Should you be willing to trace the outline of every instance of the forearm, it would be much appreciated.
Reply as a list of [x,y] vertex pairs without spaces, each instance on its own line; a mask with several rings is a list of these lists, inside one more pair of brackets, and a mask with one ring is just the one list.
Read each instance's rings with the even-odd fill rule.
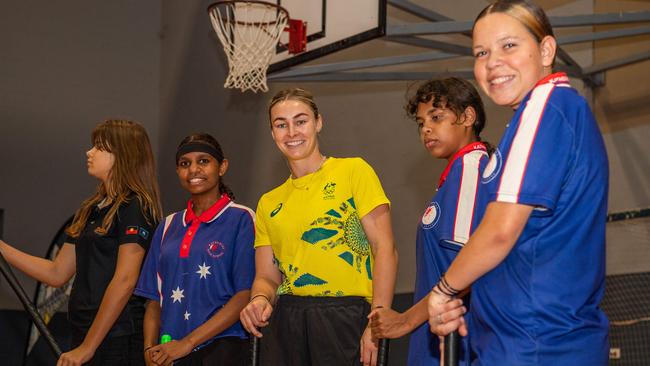
[[266,296],[269,300],[271,304],[275,304],[276,300],[276,294],[279,283],[269,278],[257,275],[254,281],[251,289],[249,293],[250,296],[262,295]]
[[397,267],[397,253],[392,242],[378,245],[374,254],[373,283],[372,285],[373,291],[372,309],[379,306],[387,308],[391,307],[393,298]]
[[146,306],[143,324],[144,346],[145,349],[153,346],[159,344],[158,337],[160,330],[160,313],[161,309],[158,301],[148,300]]
[[136,279],[124,278],[116,278],[114,277],[109,284],[102,299],[99,309],[83,342],[87,346],[94,350],[99,346],[125,307],[134,290]]
[[57,265],[54,261],[31,255],[21,251],[0,240],[0,251],[8,263],[38,281],[54,287],[61,287],[71,276],[66,272],[74,272],[74,268],[72,271],[60,271]]
[[239,314],[249,301],[250,293],[249,289],[238,292],[216,313],[207,321],[189,334],[185,338],[192,346],[193,349],[211,338],[219,334],[231,326],[239,320]]
[[428,298],[429,295],[427,295],[418,302],[411,307],[403,314],[409,329],[409,332],[413,330],[428,320],[428,312],[427,308]]
[[494,202],[489,204],[485,215],[482,221],[446,272],[445,279],[454,289],[461,290],[468,287],[479,278],[499,265],[507,256],[513,248],[527,221],[532,211],[532,207],[524,205]]

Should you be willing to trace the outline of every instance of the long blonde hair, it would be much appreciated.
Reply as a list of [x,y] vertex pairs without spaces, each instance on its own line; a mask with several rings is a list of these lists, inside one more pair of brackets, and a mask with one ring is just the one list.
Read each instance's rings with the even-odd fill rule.
[[138,199],[144,216],[149,224],[155,226],[162,217],[159,190],[156,179],[156,171],[150,142],[145,129],[138,123],[126,120],[107,120],[98,124],[92,132],[91,141],[94,146],[101,150],[112,153],[116,159],[106,182],[100,182],[94,194],[83,202],[75,214],[72,224],[66,229],[66,233],[73,237],[78,237],[85,226],[92,209],[102,201],[108,200],[111,206],[101,225],[94,231],[100,235],[105,235],[113,223],[119,207],[130,200],[132,195]]

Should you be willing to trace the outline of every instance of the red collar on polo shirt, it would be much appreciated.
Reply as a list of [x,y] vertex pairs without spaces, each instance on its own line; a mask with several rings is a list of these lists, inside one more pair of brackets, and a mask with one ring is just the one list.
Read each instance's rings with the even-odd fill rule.
[[180,257],[188,257],[193,239],[195,237],[201,223],[206,223],[213,220],[221,213],[231,200],[227,194],[223,194],[221,198],[199,216],[196,216],[192,208],[192,201],[188,199],[188,205],[185,212],[184,221],[185,226],[190,225],[183,238],[180,249]]
[[565,72],[558,72],[549,75],[538,81],[535,86],[537,86],[542,85],[547,83],[560,84],[569,84],[569,79]]
[[455,160],[461,157],[470,152],[477,150],[487,151],[485,144],[481,142],[474,142],[465,146],[456,152],[453,156],[449,161],[439,180],[438,189],[443,185]]

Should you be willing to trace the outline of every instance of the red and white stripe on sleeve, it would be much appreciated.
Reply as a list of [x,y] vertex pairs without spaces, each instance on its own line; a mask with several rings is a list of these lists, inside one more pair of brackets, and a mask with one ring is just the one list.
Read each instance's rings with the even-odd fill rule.
[[504,166],[503,171],[497,192],[496,201],[503,202],[517,203],[519,200],[519,195],[526,169],[537,132],[549,97],[555,85],[551,83],[547,83],[536,87],[533,91],[531,96],[523,112],[507,158],[504,162]]
[[470,237],[474,215],[476,200],[480,177],[479,171],[480,161],[483,156],[487,156],[486,152],[482,150],[475,150],[475,151],[465,154],[462,161],[462,175],[458,195],[455,220],[454,219],[453,241],[460,243],[466,243]]

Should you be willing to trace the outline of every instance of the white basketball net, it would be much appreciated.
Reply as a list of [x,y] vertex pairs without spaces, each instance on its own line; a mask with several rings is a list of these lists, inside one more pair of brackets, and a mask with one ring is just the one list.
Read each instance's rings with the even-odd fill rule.
[[243,91],[250,90],[254,92],[261,91],[267,92],[266,73],[271,60],[275,52],[276,46],[289,18],[288,13],[283,9],[274,4],[250,1],[225,1],[217,3],[208,10],[214,30],[222,44],[228,60],[229,72],[224,85],[225,88],[237,88]]

